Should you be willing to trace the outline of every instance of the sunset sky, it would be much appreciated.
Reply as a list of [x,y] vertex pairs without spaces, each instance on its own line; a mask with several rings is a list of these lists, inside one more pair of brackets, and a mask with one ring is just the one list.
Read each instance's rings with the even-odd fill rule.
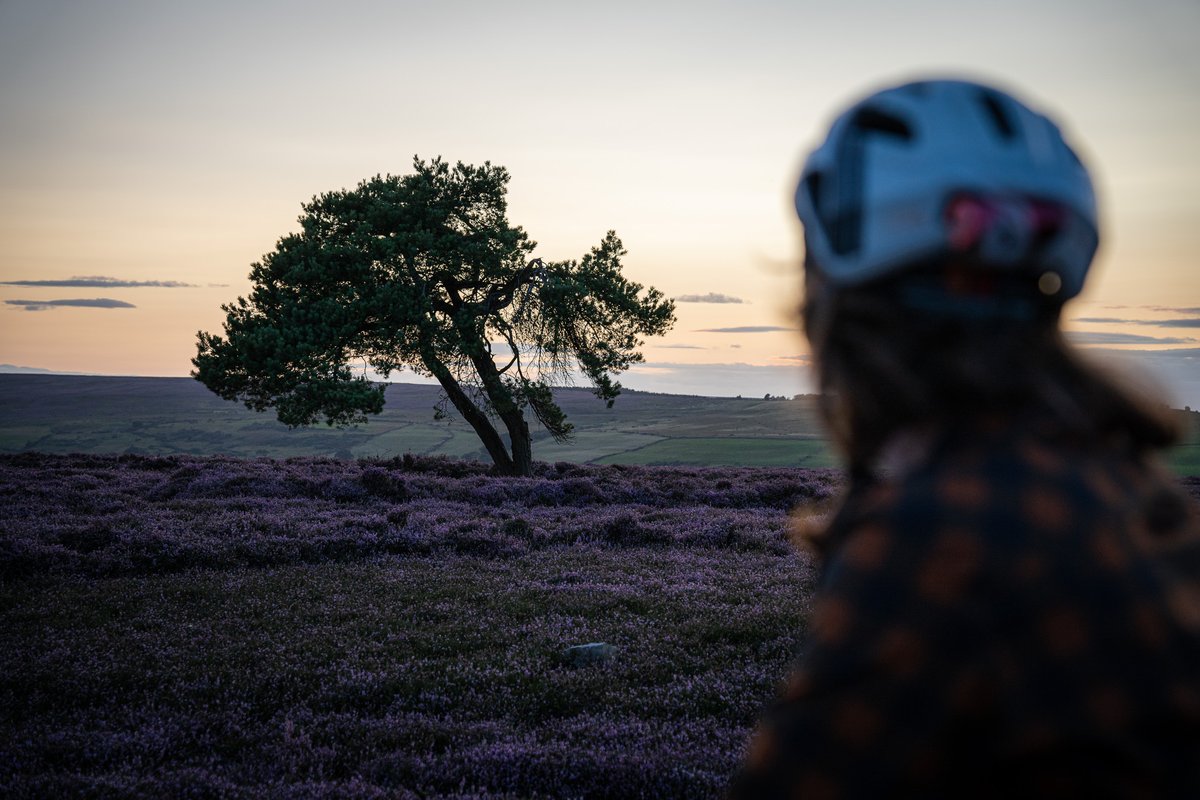
[[198,330],[220,330],[221,304],[247,292],[249,266],[295,228],[302,201],[379,173],[406,174],[415,155],[505,165],[511,172],[509,217],[540,243],[535,255],[554,260],[579,257],[613,228],[627,246],[626,275],[679,300],[676,329],[645,346],[646,363],[621,378],[631,388],[715,395],[791,394],[806,389],[805,344],[794,329],[801,245],[790,199],[801,161],[840,106],[874,88],[914,76],[955,75],[995,81],[1056,118],[1094,171],[1103,214],[1102,248],[1090,287],[1067,311],[1075,341],[1167,385],[1174,404],[1200,406],[1200,188],[1200,47],[1200,4],[1192,0],[1077,0],[810,2],[377,2],[0,0],[0,364],[49,370],[124,375],[187,376]]

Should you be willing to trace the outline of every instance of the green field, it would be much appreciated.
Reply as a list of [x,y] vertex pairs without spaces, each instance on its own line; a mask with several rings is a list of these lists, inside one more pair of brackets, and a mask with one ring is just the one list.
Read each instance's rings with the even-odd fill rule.
[[639,449],[625,451],[597,459],[597,463],[612,463],[654,465],[703,465],[837,467],[839,462],[824,439],[791,437],[770,439],[764,438],[712,437],[676,437],[653,442]]
[[[384,412],[364,425],[344,430],[321,425],[289,430],[269,413],[259,414],[218,398],[195,381],[184,378],[136,378],[0,374],[0,452],[184,454],[254,457],[331,456],[341,458],[388,458],[406,453],[489,460],[474,432],[457,416],[439,422],[433,418],[439,387],[416,384],[389,385]],[[572,443],[555,443],[546,431],[534,428],[534,457],[539,461],[644,465],[837,466],[837,459],[823,433],[813,396],[790,399],[713,398],[625,391],[609,410],[586,389],[560,389],[555,394],[576,429]],[[1179,410],[1188,440],[1168,453],[1169,462],[1180,475],[1200,475],[1200,413]]]
[[[433,410],[439,399],[439,387],[414,384],[389,385],[385,410],[364,425],[344,430],[319,425],[293,430],[276,421],[271,413],[258,414],[220,399],[190,379],[20,375],[0,375],[0,452],[186,454],[249,457],[333,456],[343,458],[388,458],[406,453],[488,460],[475,433],[456,416],[436,422]],[[821,434],[812,399],[778,400],[691,397],[626,391],[609,410],[586,389],[561,389],[555,394],[576,429],[571,443],[555,443],[545,430],[534,429],[534,457],[546,462],[776,466],[834,466]]]

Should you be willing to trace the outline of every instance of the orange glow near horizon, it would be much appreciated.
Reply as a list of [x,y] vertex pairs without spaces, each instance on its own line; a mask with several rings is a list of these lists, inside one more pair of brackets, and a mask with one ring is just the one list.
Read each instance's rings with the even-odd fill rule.
[[[378,173],[407,173],[413,155],[502,164],[511,171],[509,217],[540,243],[536,256],[577,259],[611,227],[627,246],[626,275],[673,296],[725,295],[743,303],[679,303],[677,328],[644,348],[648,364],[790,367],[807,351],[793,316],[799,289],[799,243],[789,199],[800,161],[839,106],[879,85],[924,72],[993,78],[1058,119],[1095,171],[1106,226],[1094,280],[1066,318],[1081,345],[1155,350],[1200,347],[1200,272],[1194,268],[1200,245],[1200,167],[1192,148],[1200,122],[1200,57],[1190,39],[1200,27],[1200,7],[1179,0],[1149,6],[1074,0],[1047,7],[1030,0],[984,9],[938,0],[898,6],[879,0],[810,10],[797,4],[702,2],[678,9],[615,1],[601,10],[525,1],[501,9],[482,3],[419,7],[354,0],[336,17],[303,15],[281,2],[89,6],[19,0],[0,6],[0,91],[7,112],[0,124],[0,364],[93,374],[188,375],[197,330],[220,330],[223,304],[247,292],[249,267],[295,226],[302,201]],[[191,287],[55,288],[3,284],[78,276],[187,283]],[[55,307],[26,312],[12,300],[117,299],[136,308]],[[739,393],[715,376],[710,394]]]

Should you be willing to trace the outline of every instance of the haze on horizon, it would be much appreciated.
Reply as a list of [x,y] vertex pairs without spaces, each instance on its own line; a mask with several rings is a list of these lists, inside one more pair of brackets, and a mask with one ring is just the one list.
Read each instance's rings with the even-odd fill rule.
[[611,227],[628,247],[626,275],[678,299],[678,323],[669,336],[646,343],[646,363],[619,378],[630,388],[712,395],[789,394],[807,389],[805,346],[795,328],[800,242],[790,200],[800,162],[839,106],[881,84],[928,73],[962,75],[998,82],[1058,120],[1096,175],[1105,225],[1095,277],[1084,296],[1068,308],[1068,327],[1077,343],[1157,375],[1179,403],[1200,407],[1200,279],[1194,266],[1200,243],[1200,164],[1193,147],[1200,121],[1200,6],[1188,0],[1015,1],[987,6],[950,2],[616,2],[578,7],[546,2],[284,2],[182,4],[135,0],[85,4],[56,0],[4,0],[0,10],[0,363],[60,371],[134,375],[187,375],[198,329],[219,330],[223,304],[247,292],[249,267],[295,226],[302,201],[379,173],[406,174],[414,155],[500,164],[511,170],[509,217],[540,243],[535,256],[577,259]]

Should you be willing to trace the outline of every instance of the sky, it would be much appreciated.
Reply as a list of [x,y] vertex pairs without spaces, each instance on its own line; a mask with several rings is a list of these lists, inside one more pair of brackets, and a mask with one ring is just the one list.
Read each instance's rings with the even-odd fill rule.
[[1067,308],[1066,325],[1074,342],[1143,383],[1160,385],[1173,404],[1200,407],[1200,161],[1194,146],[1200,125],[1200,4],[1193,0],[1022,0],[986,4],[946,0],[811,2],[480,2],[173,0],[0,0],[0,364],[33,369],[120,375],[187,376],[198,330],[220,331],[223,304],[249,292],[249,266],[296,228],[302,202],[377,174],[406,174],[414,156],[504,165],[510,171],[509,220],[527,229],[546,260],[578,258],[613,228],[627,247],[625,275],[676,298],[678,322],[669,335],[646,342],[644,363],[620,377],[629,388],[693,394],[757,396],[811,391],[806,345],[796,328],[802,242],[790,201],[801,163],[841,107],[875,88],[920,76],[969,77],[999,84],[1057,120],[1094,173],[1101,208],[1102,246],[1087,290]]

